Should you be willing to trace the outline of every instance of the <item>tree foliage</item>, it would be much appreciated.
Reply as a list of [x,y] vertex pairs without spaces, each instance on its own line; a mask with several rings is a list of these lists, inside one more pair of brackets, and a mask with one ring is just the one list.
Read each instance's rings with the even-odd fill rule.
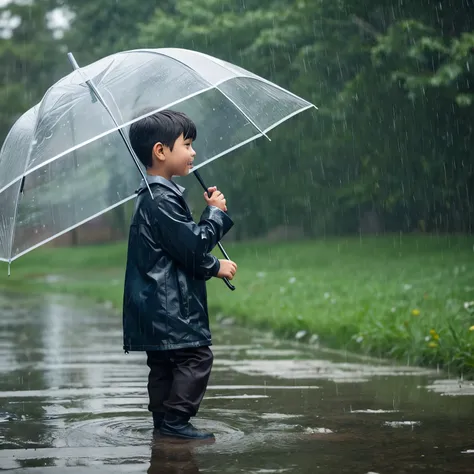
[[[296,118],[272,132],[272,143],[261,141],[239,152],[239,158],[229,157],[210,165],[205,171],[229,196],[242,237],[261,235],[279,224],[300,225],[307,235],[359,232],[367,227],[367,218],[372,216],[373,228],[388,231],[473,231],[474,156],[472,121],[474,106],[474,54],[473,1],[441,2],[407,2],[390,0],[170,0],[160,3],[131,0],[112,2],[101,0],[60,0],[47,2],[35,1],[29,6],[8,5],[5,10],[23,19],[10,38],[0,40],[0,58],[3,65],[0,77],[0,133],[4,136],[14,117],[37,100],[60,71],[66,72],[65,50],[73,50],[83,64],[115,51],[143,47],[180,47],[198,50],[237,64],[282,86],[316,104],[320,110]],[[72,13],[70,28],[62,38],[54,38],[47,26],[46,14],[58,6]]]

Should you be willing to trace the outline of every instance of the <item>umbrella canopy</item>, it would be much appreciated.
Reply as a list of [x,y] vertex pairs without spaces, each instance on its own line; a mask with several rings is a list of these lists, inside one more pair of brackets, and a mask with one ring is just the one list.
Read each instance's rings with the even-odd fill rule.
[[205,54],[183,49],[151,49],[121,52],[101,59],[64,77],[49,89],[39,104],[28,111],[15,123],[7,137],[0,153],[0,260],[11,262],[29,251],[135,197],[137,183],[144,171],[131,150],[124,133],[133,122],[160,110],[171,108],[186,113],[196,123],[199,137],[195,145],[197,153],[194,170],[262,136],[286,120],[314,105],[272,83],[241,68]]

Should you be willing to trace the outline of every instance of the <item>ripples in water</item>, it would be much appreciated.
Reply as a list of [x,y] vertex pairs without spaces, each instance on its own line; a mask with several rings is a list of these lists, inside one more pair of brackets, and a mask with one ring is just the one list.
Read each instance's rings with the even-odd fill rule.
[[120,318],[114,314],[101,311],[100,315],[78,308],[35,300],[34,309],[9,307],[0,324],[0,469],[18,469],[22,473],[70,474],[134,472],[160,473],[304,473],[323,472],[327,474],[389,472],[395,464],[424,468],[420,453],[429,453],[432,465],[438,467],[450,459],[445,472],[472,472],[472,446],[470,436],[474,430],[471,385],[465,382],[460,390],[456,381],[434,380],[447,378],[429,370],[412,367],[394,367],[380,361],[360,362],[360,358],[351,359],[345,354],[334,355],[302,345],[297,346],[236,328],[215,331],[215,360],[211,383],[194,425],[217,434],[215,443],[189,446],[160,437],[153,432],[151,417],[147,410],[146,380],[148,371],[143,354],[124,355],[121,346]]

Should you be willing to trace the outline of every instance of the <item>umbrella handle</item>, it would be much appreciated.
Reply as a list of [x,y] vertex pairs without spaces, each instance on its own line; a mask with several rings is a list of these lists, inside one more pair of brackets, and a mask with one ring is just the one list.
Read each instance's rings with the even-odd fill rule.
[[[197,170],[193,172],[196,177],[201,185],[206,192],[208,189],[205,184],[199,172]],[[225,259],[230,260],[230,259],[227,253],[220,242],[218,242],[218,246],[225,258]],[[232,292],[236,289],[234,285],[233,286],[227,278],[223,278],[223,280],[227,286]],[[210,197],[209,191],[208,193],[209,197]]]

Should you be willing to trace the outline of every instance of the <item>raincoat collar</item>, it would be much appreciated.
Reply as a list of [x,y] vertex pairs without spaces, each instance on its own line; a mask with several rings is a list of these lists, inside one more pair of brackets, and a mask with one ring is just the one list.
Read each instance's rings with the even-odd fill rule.
[[[185,188],[177,184],[173,181],[170,181],[160,176],[150,175],[146,174],[146,179],[149,185],[154,184],[160,184],[170,189],[176,193],[180,196],[183,196]],[[146,187],[145,180],[142,179],[138,192],[139,192]]]

